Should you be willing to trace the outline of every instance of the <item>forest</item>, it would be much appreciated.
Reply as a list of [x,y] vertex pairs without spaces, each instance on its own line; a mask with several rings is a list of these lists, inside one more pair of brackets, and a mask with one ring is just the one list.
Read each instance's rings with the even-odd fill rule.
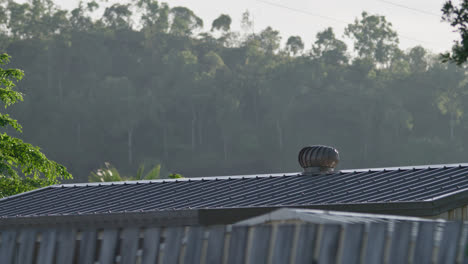
[[[398,34],[384,16],[362,12],[346,27],[344,36],[337,36],[331,27],[317,33],[315,43],[304,43],[300,36],[290,36],[282,41],[280,32],[270,27],[254,32],[252,19],[248,11],[242,14],[242,31],[231,31],[231,17],[222,13],[213,21],[204,21],[188,8],[171,6],[154,0],[134,0],[129,3],[107,5],[102,2],[82,2],[73,10],[62,10],[50,0],[32,0],[26,3],[19,3],[12,0],[0,0],[0,51],[12,56],[9,66],[24,69],[25,75],[18,88],[24,95],[24,102],[7,109],[23,126],[25,132],[21,136],[25,141],[39,146],[48,157],[66,166],[76,182],[87,181],[90,174],[110,162],[122,173],[130,175],[142,164],[153,165],[160,164],[164,174],[179,173],[187,177],[300,171],[296,156],[301,148],[308,145],[329,145],[338,149],[341,157],[339,169],[468,162],[468,77],[465,67],[441,62],[440,56],[419,45],[405,51],[399,48]],[[345,39],[351,40],[352,46],[346,45]]]

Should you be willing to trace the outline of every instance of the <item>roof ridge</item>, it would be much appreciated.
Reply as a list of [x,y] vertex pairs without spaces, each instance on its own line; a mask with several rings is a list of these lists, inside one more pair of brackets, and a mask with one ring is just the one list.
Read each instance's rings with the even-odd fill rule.
[[[91,186],[136,184],[162,183],[167,182],[176,182],[214,180],[244,179],[259,178],[278,177],[293,176],[297,176],[302,175],[302,172],[290,172],[288,173],[281,173],[259,174],[238,175],[218,176],[199,177],[189,178],[168,179],[148,180],[127,181],[107,182],[98,182],[76,183],[70,183],[52,185],[47,187],[59,188],[68,187],[82,187]],[[347,173],[371,171],[383,171],[387,170],[390,171],[394,170],[433,169],[443,168],[464,167],[468,167],[468,163],[453,163],[451,164],[444,164],[422,165],[412,166],[390,167],[367,168],[359,169],[350,169],[338,170],[330,173],[330,174],[341,173]]]
[[451,164],[442,164],[422,165],[411,166],[389,167],[365,168],[359,169],[348,169],[340,170],[340,172],[348,173],[349,172],[355,172],[374,171],[379,171],[390,170],[388,171],[395,170],[402,170],[423,169],[432,169],[443,168],[464,167],[468,167],[468,163],[453,163]]
[[294,173],[284,173],[262,174],[241,175],[225,176],[218,176],[200,177],[186,178],[168,179],[146,180],[128,181],[106,182],[77,183],[61,184],[53,185],[48,187],[58,188],[67,187],[78,187],[91,186],[114,185],[137,184],[164,183],[165,182],[188,182],[192,181],[219,180],[221,179],[226,180],[232,179],[259,178],[277,177],[294,176],[303,175],[299,171]]
[[[142,184],[148,184],[155,183],[195,181],[215,180],[243,179],[275,177],[296,176],[302,175],[302,172],[294,172],[292,173],[282,173],[260,174],[241,175],[221,176],[196,177],[190,178],[167,179],[147,180],[128,181],[106,182],[77,183],[60,184],[49,186],[48,187],[58,188],[69,187],[105,186],[110,185]],[[359,169],[347,169],[334,171],[328,174],[345,173],[363,172],[372,171],[383,171],[423,169],[449,168],[458,167],[468,167],[468,163],[455,163],[451,164],[444,164],[422,165],[412,166],[390,167],[365,168]]]

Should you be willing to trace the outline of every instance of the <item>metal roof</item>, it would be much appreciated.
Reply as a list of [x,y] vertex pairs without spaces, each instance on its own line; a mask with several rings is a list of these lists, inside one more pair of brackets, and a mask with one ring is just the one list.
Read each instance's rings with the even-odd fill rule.
[[309,176],[298,173],[263,175],[217,177],[128,182],[73,184],[54,185],[0,200],[0,216],[5,218],[30,216],[98,214],[136,212],[147,212],[165,210],[209,209],[265,208],[296,207],[337,210],[414,215],[435,215],[442,212],[468,203],[468,164],[445,165],[357,170],[347,170],[326,174]]

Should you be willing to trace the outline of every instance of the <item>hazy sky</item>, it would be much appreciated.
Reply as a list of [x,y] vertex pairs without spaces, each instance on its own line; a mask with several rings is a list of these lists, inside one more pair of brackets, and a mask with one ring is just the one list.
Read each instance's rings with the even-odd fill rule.
[[[458,35],[452,32],[452,28],[446,23],[441,22],[440,11],[444,0],[340,0],[315,1],[309,0],[205,0],[169,0],[160,2],[166,2],[171,6],[185,6],[191,9],[204,20],[205,28],[209,29],[213,20],[222,13],[230,15],[233,20],[232,28],[239,31],[241,15],[245,10],[249,10],[254,19],[254,28],[257,33],[269,25],[280,31],[284,41],[291,35],[298,35],[303,38],[307,48],[311,47],[317,32],[329,26],[333,27],[338,37],[342,38],[344,27],[351,22],[365,10],[372,14],[378,14],[386,16],[387,20],[391,22],[396,30],[400,35],[400,47],[406,49],[417,45],[421,45],[435,52],[441,52],[449,49],[453,40],[457,39]],[[79,0],[54,0],[63,8],[74,8]],[[118,2],[110,0],[109,2]]]

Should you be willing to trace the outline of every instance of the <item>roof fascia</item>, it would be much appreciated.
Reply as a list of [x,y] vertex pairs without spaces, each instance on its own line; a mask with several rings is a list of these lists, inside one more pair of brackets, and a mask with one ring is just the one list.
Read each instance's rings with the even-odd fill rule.
[[72,227],[80,229],[93,228],[109,228],[107,227],[118,228],[131,226],[146,227],[186,226],[199,225],[198,210],[166,210],[164,211],[140,212],[114,213],[100,214],[66,215],[32,216],[17,217],[9,218],[0,218],[0,228],[48,227],[64,227],[68,228]]

